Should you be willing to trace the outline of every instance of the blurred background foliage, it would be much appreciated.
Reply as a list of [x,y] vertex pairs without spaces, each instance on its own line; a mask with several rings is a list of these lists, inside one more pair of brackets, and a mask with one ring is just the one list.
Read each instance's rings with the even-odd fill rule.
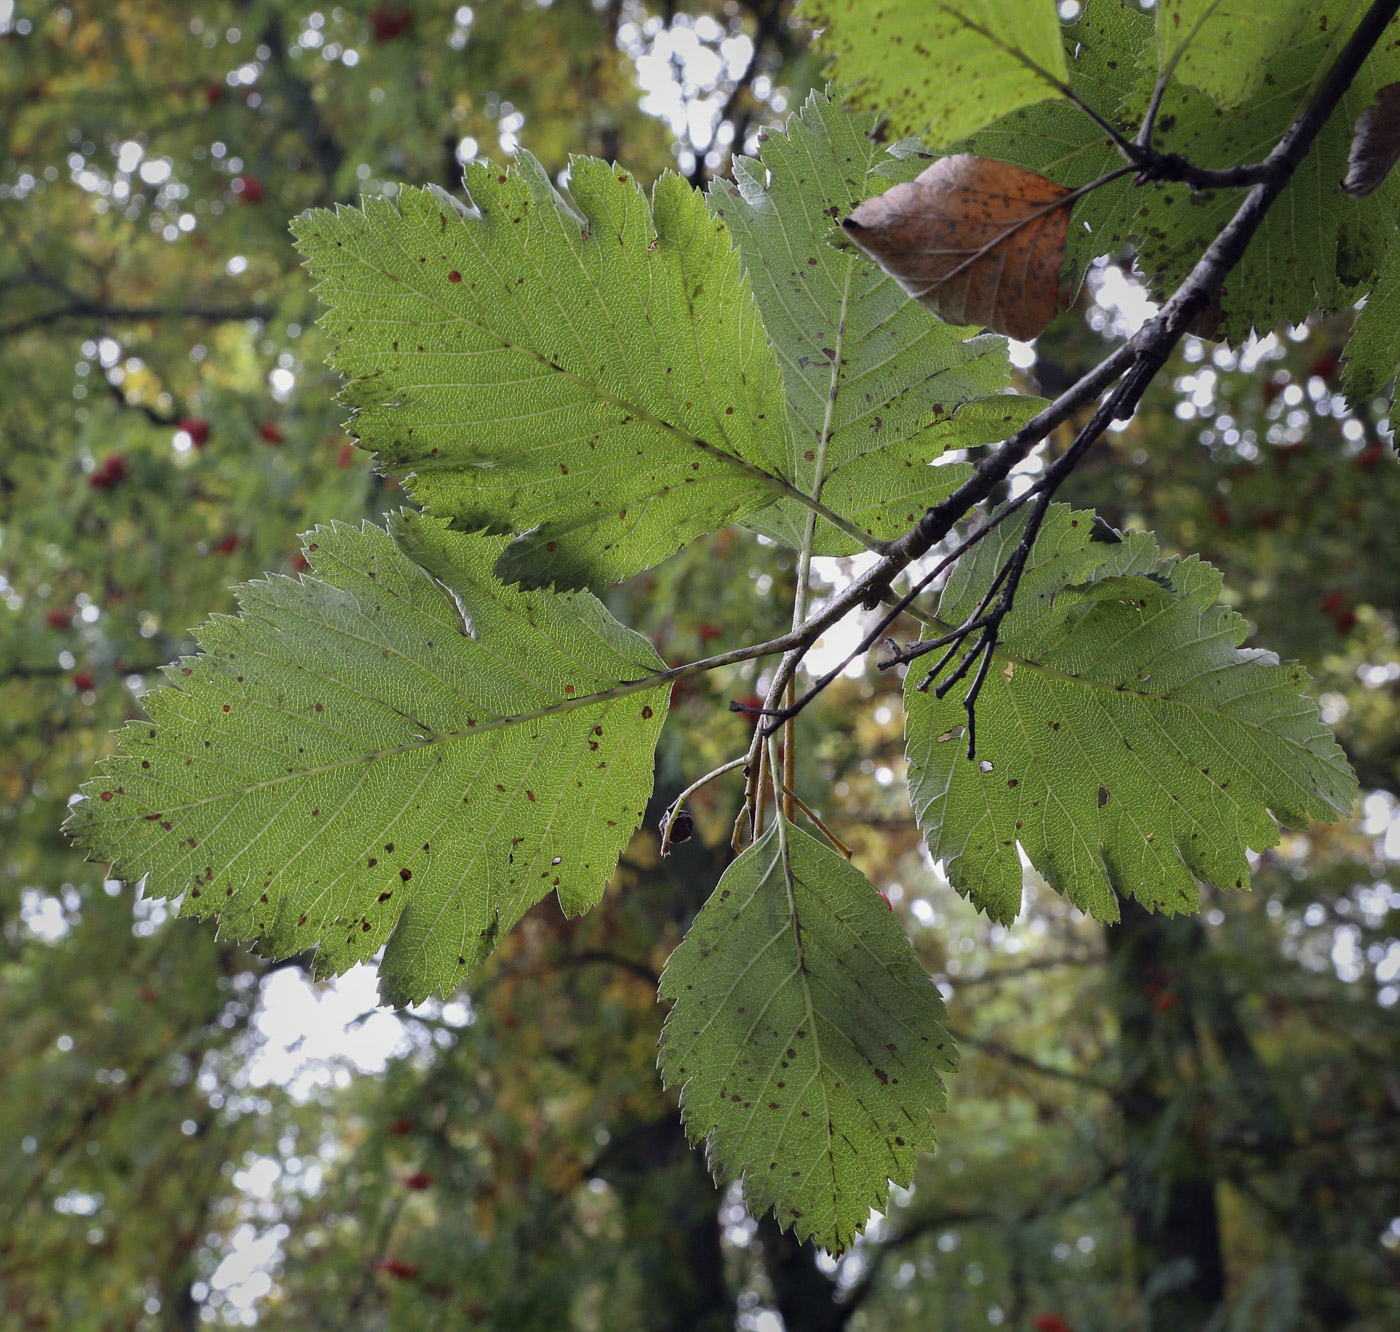
[[[801,785],[889,897],[947,996],[964,1055],[937,1155],[839,1264],[802,1248],[713,1188],[655,1075],[656,975],[725,864],[737,787],[718,782],[695,799],[698,836],[661,863],[654,817],[683,784],[742,745],[746,723],[724,707],[758,683],[740,670],[678,691],[648,830],[639,833],[602,908],[576,922],[541,903],[462,994],[397,1015],[376,1012],[363,973],[315,987],[298,961],[266,965],[82,863],[57,834],[68,795],[203,617],[232,610],[231,583],[301,566],[296,533],[319,521],[373,519],[401,499],[345,438],[313,299],[285,229],[295,211],[428,180],[460,189],[460,162],[528,146],[556,173],[572,151],[616,157],[645,179],[674,167],[700,186],[819,81],[821,65],[785,0],[646,5],[634,0],[480,0],[472,6],[227,0],[0,0],[0,1024],[0,1327],[85,1332],[230,1326],[375,1329],[1015,1329],[1020,1332],[1367,1330],[1400,1326],[1400,643],[1400,477],[1384,399],[1352,414],[1335,394],[1341,326],[1301,326],[1235,349],[1190,340],[1134,422],[1089,456],[1067,497],[1218,563],[1259,644],[1304,660],[1367,791],[1350,825],[1296,831],[1258,859],[1252,893],[1206,896],[1201,917],[1098,928],[1032,882],[1015,928],[988,927],[952,892],[923,854],[903,797],[898,682],[873,669],[845,677],[803,718]],[[785,552],[726,531],[615,591],[614,608],[677,662],[775,630],[795,573]],[[1018,357],[1030,388],[1053,393],[1130,331],[1143,308],[1125,255],[1094,270],[1075,310]]]

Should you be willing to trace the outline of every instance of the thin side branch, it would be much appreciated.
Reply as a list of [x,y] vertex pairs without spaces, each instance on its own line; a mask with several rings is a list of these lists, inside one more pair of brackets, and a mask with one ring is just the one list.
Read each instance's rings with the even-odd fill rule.
[[669,854],[671,847],[671,833],[676,818],[691,795],[714,779],[744,764],[747,760],[742,757],[726,763],[712,770],[686,788],[667,809],[661,821],[661,834],[660,855],[664,857]]
[[[801,798],[797,796],[785,779],[782,788],[785,795],[796,808],[800,809],[846,860],[851,860],[854,853]],[[785,817],[791,817],[785,810]]]
[[[935,696],[941,700],[976,663],[978,670],[962,702],[967,716],[967,759],[976,756],[976,703],[989,671],[1002,624],[1011,609],[1035,542],[1055,492],[1093,442],[1122,411],[1122,403],[1130,398],[1135,402],[1145,390],[1155,371],[1142,364],[1133,367],[1083,428],[1069,449],[1021,496],[1004,507],[1002,517],[1034,498],[1034,507],[1009,560],[1004,564],[964,628],[944,638],[951,644],[944,656],[928,673],[917,689],[926,691],[969,635],[980,627],[981,637],[951,675],[938,686]],[[987,611],[999,587],[1002,591],[993,610]]]
[[172,318],[187,319],[208,323],[266,321],[276,314],[272,307],[255,304],[224,306],[215,305],[139,306],[116,305],[76,296],[63,304],[0,326],[0,340],[20,335],[31,330],[74,319],[80,319],[116,322],[139,322]]
[[1019,1215],[1009,1215],[995,1208],[964,1210],[921,1210],[917,1215],[906,1220],[898,1231],[866,1250],[867,1264],[860,1278],[851,1288],[840,1305],[838,1328],[844,1328],[877,1287],[877,1279],[884,1264],[910,1244],[930,1233],[954,1226],[992,1224],[1017,1227],[1029,1224],[1041,1218],[1062,1212],[1111,1183],[1123,1169],[1118,1163],[1105,1162],[1096,1174],[1063,1194],[1048,1193]]

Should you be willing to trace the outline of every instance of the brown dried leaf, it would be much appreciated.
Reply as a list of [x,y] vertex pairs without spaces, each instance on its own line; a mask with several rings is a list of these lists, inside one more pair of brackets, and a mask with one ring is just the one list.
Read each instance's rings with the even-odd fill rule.
[[1373,102],[1364,109],[1358,117],[1349,156],[1348,173],[1340,188],[1351,196],[1361,198],[1372,194],[1383,182],[1400,157],[1400,83],[1392,83],[1379,89]]
[[919,302],[952,324],[980,324],[1023,341],[1040,334],[1061,308],[1059,277],[1065,250],[1070,208],[1059,205],[1071,191],[1035,173],[1009,163],[976,156],[958,155],[940,159],[916,177],[860,204],[842,223],[849,237]]

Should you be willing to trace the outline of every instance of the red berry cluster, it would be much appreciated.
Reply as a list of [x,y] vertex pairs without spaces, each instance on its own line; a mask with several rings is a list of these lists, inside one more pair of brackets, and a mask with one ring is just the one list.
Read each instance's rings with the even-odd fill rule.
[[176,422],[176,429],[189,435],[192,446],[196,449],[202,449],[207,443],[211,434],[211,425],[205,418],[195,418],[185,417]]
[[242,174],[235,177],[232,182],[232,191],[245,203],[254,205],[262,203],[266,196],[265,188],[258,178],[249,174]]
[[110,490],[129,477],[129,467],[124,455],[119,452],[105,456],[88,479],[88,484],[95,489]]
[[372,42],[377,45],[386,44],[411,31],[416,18],[410,9],[383,5],[370,10],[368,17]]

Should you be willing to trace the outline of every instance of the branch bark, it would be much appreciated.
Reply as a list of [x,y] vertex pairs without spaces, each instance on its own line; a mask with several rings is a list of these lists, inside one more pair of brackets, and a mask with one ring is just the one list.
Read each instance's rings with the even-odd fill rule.
[[0,326],[0,340],[71,319],[87,319],[107,321],[128,322],[175,318],[190,319],[205,323],[238,322],[271,319],[275,313],[274,307],[253,303],[226,306],[194,304],[174,306],[132,306],[113,304],[77,296],[64,304]]

